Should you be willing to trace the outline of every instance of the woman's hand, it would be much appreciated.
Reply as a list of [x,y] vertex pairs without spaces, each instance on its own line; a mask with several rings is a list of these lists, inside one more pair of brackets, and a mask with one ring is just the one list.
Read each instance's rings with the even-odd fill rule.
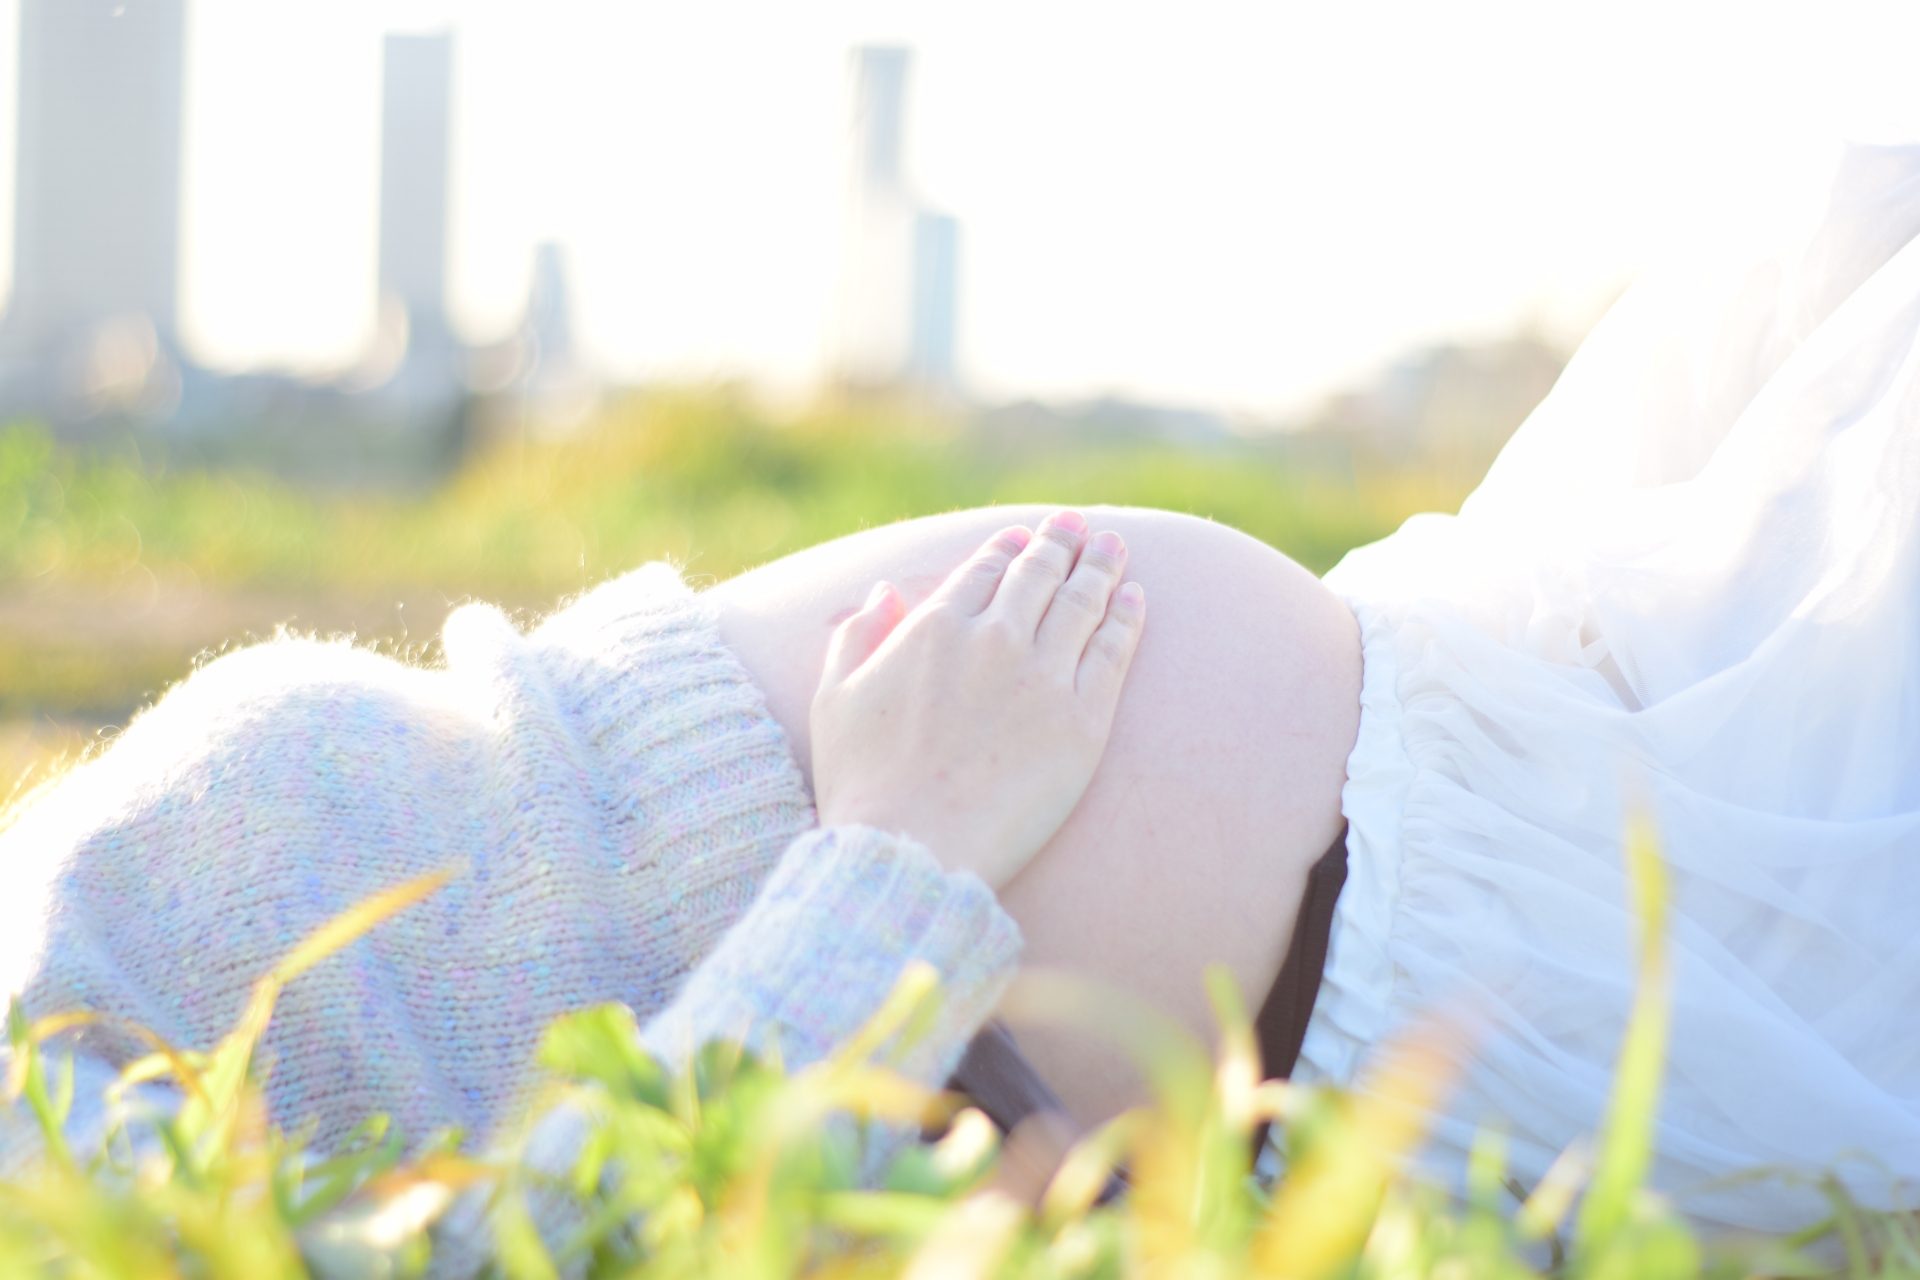
[[1120,584],[1127,553],[1119,536],[1108,531],[1087,539],[1085,519],[1064,511],[1043,522],[1036,536],[1018,527],[997,534],[910,615],[892,584],[878,583],[864,607],[835,631],[811,716],[816,799],[822,825],[862,824],[905,833],[926,844],[947,868],[971,870],[996,889],[1016,875],[1061,826],[1086,789],[1105,747],[1122,683],[1144,625],[1144,597],[1137,583]]

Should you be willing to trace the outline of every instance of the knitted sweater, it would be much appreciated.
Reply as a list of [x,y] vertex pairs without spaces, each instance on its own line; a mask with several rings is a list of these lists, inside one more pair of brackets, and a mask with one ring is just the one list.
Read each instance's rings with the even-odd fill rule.
[[[815,829],[808,796],[782,733],[738,660],[720,644],[710,612],[666,565],[650,565],[596,590],[525,635],[491,606],[467,605],[446,622],[444,670],[415,668],[346,644],[282,638],[208,663],[0,833],[0,980],[37,1016],[80,1007],[121,1015],[184,1047],[208,1049],[237,1021],[253,982],[316,926],[390,885],[441,867],[463,868],[452,884],[299,978],[285,992],[267,1037],[272,1118],[289,1129],[315,1119],[322,1149],[371,1112],[387,1112],[411,1142],[451,1124],[483,1143],[524,1103],[543,1026],[564,1011],[615,1000],[635,1009],[649,1047],[671,1061],[707,1038],[777,1039],[789,1065],[820,1056],[876,1010],[909,960],[929,960],[944,978],[940,1022],[903,1065],[928,1083],[944,1079],[1004,988],[1020,948],[1017,929],[977,877],[947,873],[912,840],[864,828]],[[92,1030],[78,1040],[82,1103],[142,1045]],[[0,1166],[29,1149],[25,1117],[0,1104]],[[73,1121],[77,1139],[99,1117],[82,1107]]]

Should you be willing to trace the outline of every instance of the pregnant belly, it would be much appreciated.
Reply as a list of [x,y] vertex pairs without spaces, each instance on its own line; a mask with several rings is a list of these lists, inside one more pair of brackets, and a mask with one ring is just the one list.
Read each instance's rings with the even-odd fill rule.
[[[1130,550],[1130,575],[1145,587],[1150,614],[1106,754],[1082,802],[1050,844],[1000,895],[1027,939],[1024,962],[1100,981],[1152,1006],[1211,1041],[1214,1030],[1202,979],[1208,964],[1224,963],[1256,1007],[1279,969],[1310,864],[1324,852],[1340,827],[1340,792],[1359,719],[1360,646],[1352,615],[1317,579],[1266,545],[1208,521],[1156,511],[1096,508],[1086,512],[1093,527],[1121,532]],[[808,771],[808,711],[831,631],[883,577],[899,586],[913,606],[995,530],[1017,522],[1032,527],[1053,508],[1033,506],[963,512],[876,529],[799,553],[710,589],[723,637],[754,675]],[[1055,1027],[1019,1026],[1020,1046],[1083,1124],[1105,1119],[1141,1096],[1137,1075],[1104,1035]]]

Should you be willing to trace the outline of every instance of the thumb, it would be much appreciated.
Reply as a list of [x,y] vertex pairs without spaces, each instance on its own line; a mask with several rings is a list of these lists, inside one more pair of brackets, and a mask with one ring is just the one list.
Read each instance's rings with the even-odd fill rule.
[[906,612],[903,599],[893,584],[883,581],[875,585],[861,609],[842,623],[833,633],[822,678],[822,685],[836,684],[843,681],[867,661],[903,619]]

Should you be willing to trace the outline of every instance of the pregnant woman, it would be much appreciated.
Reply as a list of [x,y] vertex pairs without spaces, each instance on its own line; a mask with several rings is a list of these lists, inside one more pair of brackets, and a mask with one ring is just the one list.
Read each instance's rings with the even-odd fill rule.
[[[906,1065],[931,1082],[953,1069],[1019,959],[1108,981],[1206,1032],[1201,970],[1216,960],[1302,1017],[1299,1077],[1364,1085],[1370,1053],[1413,1015],[1434,1008],[1464,1013],[1459,1086],[1431,1122],[1430,1163],[1455,1178],[1478,1125],[1503,1125],[1524,1179],[1599,1120],[1631,993],[1631,926],[1620,851],[1625,789],[1646,796],[1673,871],[1674,1022],[1656,1182],[1709,1222],[1796,1227],[1818,1208],[1786,1182],[1715,1182],[1754,1165],[1819,1166],[1867,1151],[1920,1176],[1920,693],[1920,244],[1920,148],[1856,148],[1845,154],[1822,220],[1782,250],[1650,274],[1614,308],[1457,517],[1422,516],[1317,581],[1274,551],[1205,521],[1147,511],[995,509],[882,528],[787,558],[694,597],[658,566],[605,586],[525,635],[482,606],[449,620],[445,671],[418,671],[341,646],[279,643],[211,663],[0,834],[0,973],[35,1008],[106,1007],[195,1045],[226,1028],[253,977],[311,926],[380,886],[458,860],[467,875],[292,988],[270,1039],[277,1118],[321,1117],[323,1139],[378,1108],[415,1134],[452,1122],[483,1136],[508,1113],[541,1023],[579,1003],[626,1000],[661,1053],[710,1034],[777,1035],[791,1062],[818,1054],[871,1011],[907,959],[934,962],[951,993],[940,1025]],[[1082,1123],[1113,1113],[1137,1085],[1099,1040],[1018,1028],[1022,1056]],[[81,1046],[96,1080],[128,1051],[104,1038]]]
[[[1873,1156],[1906,1180],[1920,1170],[1920,722],[1920,147],[1854,147],[1844,153],[1819,220],[1772,251],[1719,250],[1642,279],[1602,323],[1457,517],[1421,516],[1316,582],[1272,552],[1209,525],[1151,512],[1098,512],[1095,522],[1123,533],[1153,607],[1106,754],[1083,801],[1041,856],[1000,894],[1027,937],[1027,962],[1065,966],[1122,985],[1202,1028],[1201,966],[1222,959],[1249,993],[1268,991],[1287,951],[1309,872],[1344,821],[1348,871],[1296,1077],[1363,1084],[1369,1051],[1418,1012],[1451,1010],[1474,1029],[1457,1043],[1461,1084],[1432,1124],[1431,1165],[1457,1179],[1478,1126],[1500,1124],[1526,1180],[1601,1117],[1634,981],[1621,840],[1625,789],[1645,797],[1673,871],[1674,1018],[1655,1180],[1700,1219],[1759,1229],[1801,1226],[1822,1212],[1812,1194],[1785,1181],[1720,1181],[1755,1167],[1841,1165],[1862,1197],[1886,1203],[1887,1173],[1848,1157]],[[717,588],[723,629],[798,740],[828,623],[874,577],[928,583],[1003,513],[966,513],[865,534],[791,558]],[[1022,1033],[1029,1057],[1083,1121],[1112,1113],[1130,1085],[1098,1046]]]

